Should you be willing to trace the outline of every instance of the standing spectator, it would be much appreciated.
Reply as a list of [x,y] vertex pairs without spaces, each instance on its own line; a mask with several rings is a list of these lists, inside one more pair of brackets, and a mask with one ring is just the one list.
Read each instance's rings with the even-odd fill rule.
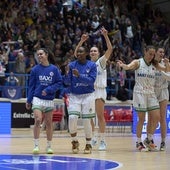
[[[160,69],[165,71],[165,67],[162,67],[159,63],[154,66],[152,63],[152,61],[155,55],[155,48],[152,46],[147,46],[144,55],[144,57],[139,59],[134,60],[129,64],[125,64],[121,61],[119,60],[117,64],[125,70],[135,70],[135,84],[133,92],[133,105],[135,109],[138,113],[138,118],[139,120],[137,126],[137,137],[136,148],[140,151],[152,150],[152,151],[156,150],[156,147],[152,141],[153,139],[153,135],[156,129],[160,116],[159,104],[154,90],[156,69]],[[147,136],[147,140],[144,141],[144,143],[147,147],[147,149],[146,149],[141,140],[142,130],[145,119],[145,115],[147,111],[149,115],[152,122],[151,126],[149,128],[149,133]]]
[[134,32],[134,28],[132,27],[134,27],[130,19],[128,19],[126,24],[125,33],[125,42],[126,40],[129,44],[131,48],[133,48],[133,44]]
[[49,63],[48,58],[48,52],[47,50],[42,48],[37,51],[37,53],[38,59],[40,64],[37,65],[32,68],[30,76],[28,98],[26,104],[26,108],[29,109],[31,108],[31,103],[32,105],[32,109],[34,113],[34,120],[35,120],[33,132],[34,132],[34,146],[33,153],[38,155],[39,151],[39,143],[40,127],[42,120],[43,116],[46,127],[47,141],[47,146],[46,150],[47,154],[51,154],[54,152],[51,148],[51,144],[53,131],[52,116],[52,111],[54,108],[54,103],[53,99],[55,98],[55,93],[60,87],[62,83],[62,78],[59,69],[55,66]]
[[[15,65],[15,70],[18,75],[19,82],[19,86],[21,86],[21,88],[25,88],[25,75],[24,75],[26,72],[26,63],[24,54],[22,52],[18,52]],[[22,95],[24,98],[25,90],[26,89],[23,89],[22,91]]]
[[18,78],[15,76],[13,72],[9,73],[11,74],[6,78],[6,85],[9,86],[18,86],[19,82]]
[[145,44],[148,45],[152,44],[152,40],[153,32],[150,25],[146,22],[145,22],[143,27],[142,28],[142,39],[143,39]]
[[[5,82],[5,69],[6,71],[5,63],[5,59],[3,55],[2,56],[3,53],[1,49],[0,51],[0,86],[4,86]],[[1,93],[0,96],[1,98]],[[0,90],[0,92],[1,92],[1,91]]]
[[72,149],[73,153],[78,153],[79,151],[79,143],[77,137],[77,126],[78,118],[82,118],[84,127],[86,141],[86,145],[84,151],[84,153],[88,153],[87,154],[91,153],[92,148],[91,144],[92,132],[92,128],[90,122],[91,118],[95,117],[95,110],[94,89],[94,83],[96,78],[97,70],[96,65],[95,63],[91,61],[86,59],[88,52],[85,47],[80,46],[76,51],[77,60],[70,62],[69,67],[68,65],[68,70],[64,78],[64,82],[67,84],[70,84],[69,89],[70,94],[68,95],[69,101],[68,109],[69,119],[69,130],[72,140]]

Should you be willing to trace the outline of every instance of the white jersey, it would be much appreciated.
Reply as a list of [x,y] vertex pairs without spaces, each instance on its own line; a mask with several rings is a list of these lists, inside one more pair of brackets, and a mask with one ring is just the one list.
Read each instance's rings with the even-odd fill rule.
[[[155,89],[163,89],[168,88],[168,80],[165,76],[164,72],[160,71],[159,72],[157,69],[156,74]],[[163,64],[163,62],[160,63]]]
[[107,58],[106,60],[105,56],[103,56],[96,61],[97,69],[97,76],[95,82],[95,88],[105,88],[107,85],[107,75],[106,66]]
[[140,59],[139,60],[139,67],[136,71],[135,69],[135,81],[134,92],[138,93],[149,94],[153,94],[154,92],[155,78],[156,68],[151,64],[152,65],[147,65],[144,59],[142,58]]

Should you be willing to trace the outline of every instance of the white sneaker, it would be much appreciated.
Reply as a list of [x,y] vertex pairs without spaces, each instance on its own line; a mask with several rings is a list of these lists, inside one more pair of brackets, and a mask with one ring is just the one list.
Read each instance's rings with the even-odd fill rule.
[[100,151],[105,151],[106,149],[106,145],[105,141],[101,140],[103,141],[100,141],[99,148]]
[[96,138],[92,138],[91,143],[92,147],[96,146],[98,143],[97,139]]

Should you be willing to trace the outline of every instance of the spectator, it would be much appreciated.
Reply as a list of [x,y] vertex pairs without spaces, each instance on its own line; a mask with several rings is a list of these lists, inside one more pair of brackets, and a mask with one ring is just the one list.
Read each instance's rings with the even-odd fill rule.
[[13,72],[9,73],[11,74],[6,78],[6,85],[9,86],[18,86],[19,85],[19,81],[17,77],[15,76]]
[[22,92],[23,98],[25,95],[25,88],[24,90],[26,79],[25,80],[26,68],[26,64],[24,54],[21,52],[20,51],[17,55],[16,59],[15,68],[16,72],[18,75],[19,83],[19,87],[20,85],[23,89]]
[[[2,55],[0,55],[0,86],[4,86],[5,82],[5,69],[6,71],[5,65],[5,61]],[[1,54],[3,52],[1,51],[0,51]],[[1,93],[0,96],[2,95]],[[1,92],[1,91],[0,90],[0,92]]]
[[[118,49],[114,47],[113,53],[117,54],[112,56],[110,60],[115,61],[123,55],[123,58],[126,58],[126,53],[122,53],[122,51],[126,51],[126,46],[124,46],[125,41],[126,23],[129,18],[132,22],[132,30],[136,30],[133,34],[133,46],[129,47],[136,52],[139,58],[143,52],[144,45],[157,44],[164,44],[164,38],[168,39],[169,33],[168,25],[164,16],[163,11],[159,8],[154,9],[153,4],[148,1],[142,4],[140,1],[117,0],[104,2],[98,1],[87,1],[87,5],[76,2],[72,4],[74,8],[70,9],[66,6],[62,7],[62,1],[44,1],[21,1],[15,0],[11,1],[4,1],[0,2],[1,11],[0,12],[0,42],[10,43],[10,52],[8,56],[8,65],[6,73],[15,72],[15,66],[16,52],[20,47],[19,41],[23,47],[27,46],[27,52],[34,53],[36,59],[36,50],[42,47],[45,47],[46,34],[51,38],[46,41],[48,47],[52,49],[51,53],[54,53],[55,58],[54,61],[61,62],[65,61],[65,54],[68,54],[69,50],[74,47],[78,43],[80,35],[86,32],[90,34],[95,32],[91,26],[94,16],[97,16],[98,22],[100,23],[97,29],[102,25],[104,25],[108,31],[110,36],[114,37],[118,43],[117,44]],[[98,35],[91,38],[89,43],[91,46],[95,44],[99,48],[101,52],[105,52],[102,46],[105,46],[105,42],[102,42]],[[159,35],[153,43],[153,32]],[[56,44],[58,44],[62,47],[56,49]],[[50,42],[54,42],[54,45],[50,46],[49,43]],[[119,32],[113,35],[114,31],[114,29]],[[57,37],[62,38],[59,42]],[[130,42],[127,46],[131,46]],[[168,48],[169,42],[166,45]],[[114,46],[114,42],[112,42],[113,46]],[[124,60],[128,63],[129,61]],[[24,55],[26,55],[24,50]]]

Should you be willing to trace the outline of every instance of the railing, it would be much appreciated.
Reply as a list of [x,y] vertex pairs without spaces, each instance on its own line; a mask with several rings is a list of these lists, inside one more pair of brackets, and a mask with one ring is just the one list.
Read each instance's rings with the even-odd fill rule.
[[8,81],[7,83],[7,78],[12,75],[10,73],[6,73],[5,76],[5,81],[4,85],[0,85],[0,92],[1,96],[0,97],[3,97],[3,90],[4,90],[10,87],[12,88],[13,86],[13,88],[16,87],[20,87],[20,89],[22,93],[22,98],[26,98],[28,93],[28,83],[30,74],[13,74],[13,76],[17,78],[19,81],[17,84],[17,85],[12,86]]
[[[22,98],[27,98],[28,91],[28,87],[29,79],[30,74],[14,74],[15,77],[19,79],[17,80],[21,80],[25,83],[21,85],[19,81],[19,85],[18,83],[17,87],[20,87],[22,94]],[[108,85],[106,89],[107,90],[107,94],[112,96],[115,97],[120,87],[120,83],[119,79],[113,78],[114,77],[110,77],[106,80],[109,80],[107,81],[112,83],[108,83]],[[132,79],[125,79],[126,88],[128,92],[128,99],[130,100],[132,96],[133,84],[134,80]],[[8,87],[12,87],[13,86],[8,86],[6,83],[4,86],[0,85],[0,92],[2,93],[4,89]],[[5,74],[6,80],[10,75],[11,74],[7,73]],[[0,97],[3,97],[2,94]]]

